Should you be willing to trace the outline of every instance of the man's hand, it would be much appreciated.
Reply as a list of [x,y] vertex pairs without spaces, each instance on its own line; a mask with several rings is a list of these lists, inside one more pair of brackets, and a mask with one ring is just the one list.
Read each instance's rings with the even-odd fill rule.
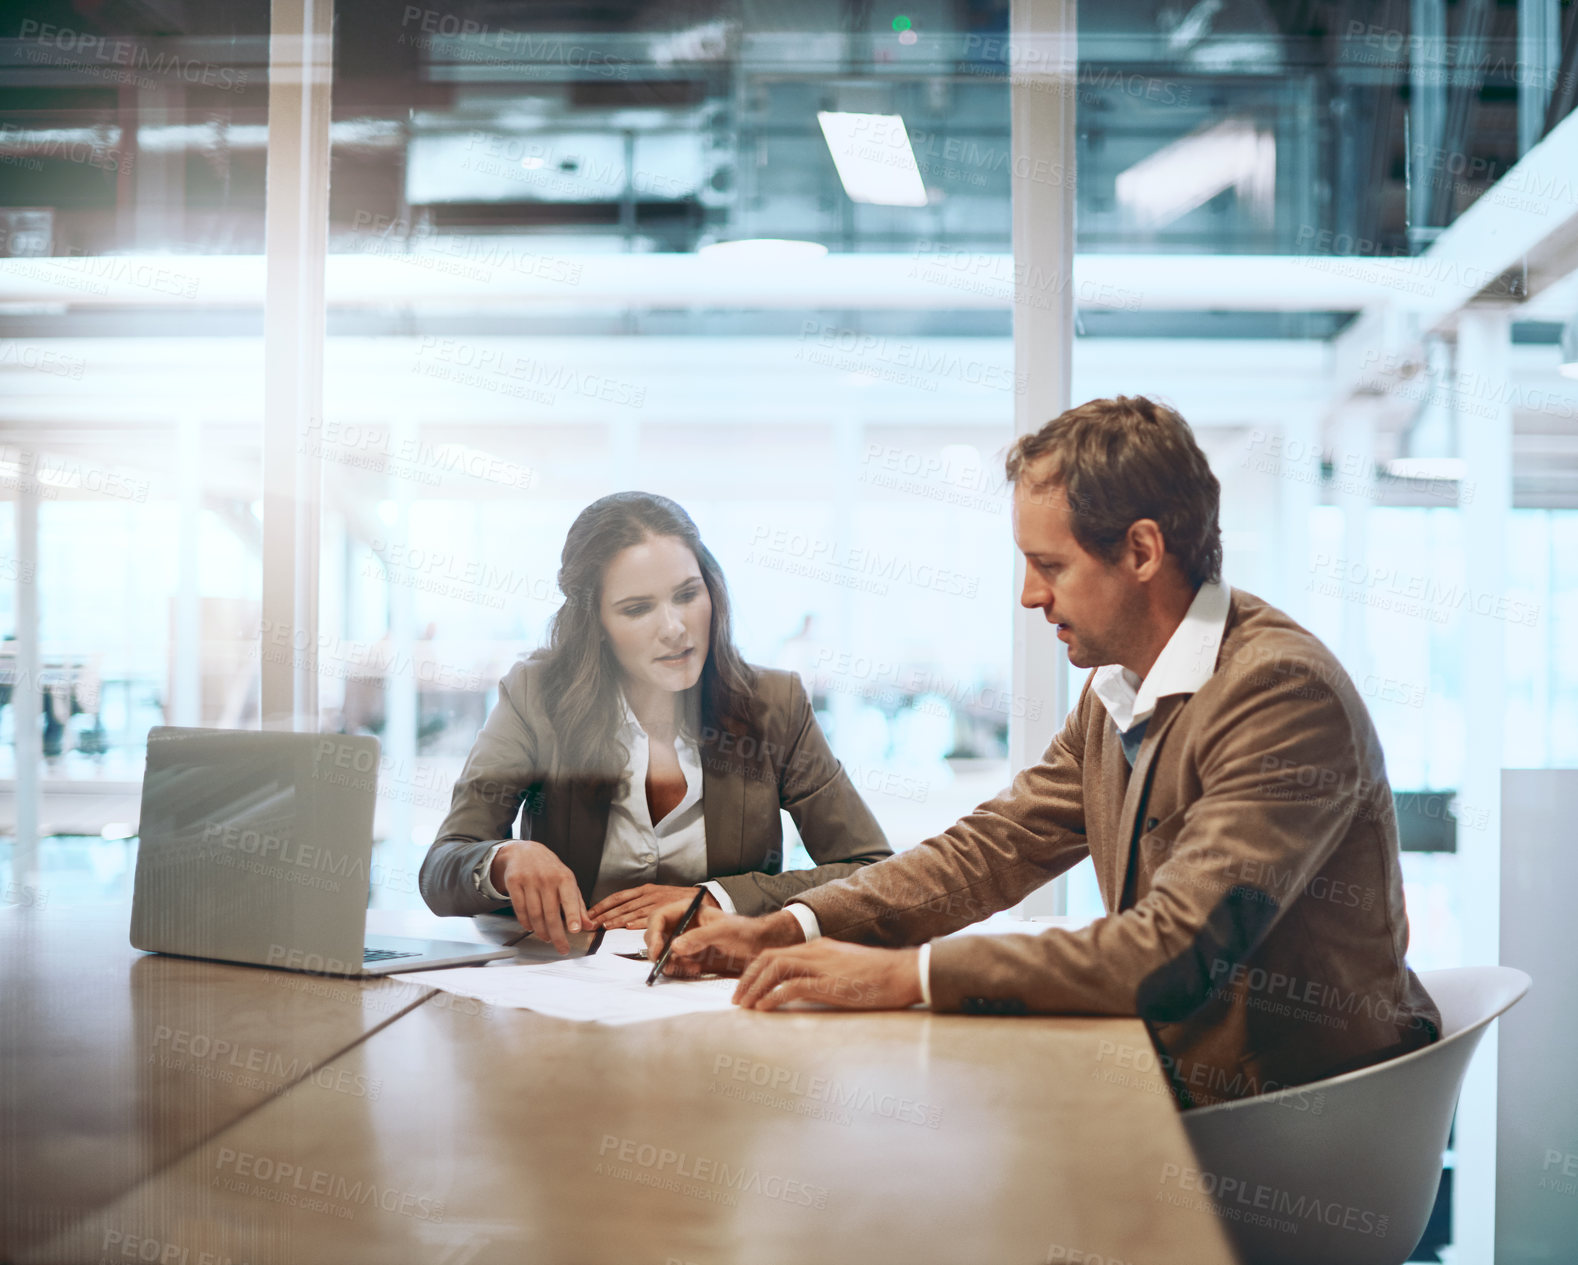
[[[769,948],[803,943],[804,932],[794,916],[784,911],[758,918],[724,914],[719,910],[703,906],[687,931],[675,940],[663,973],[676,978],[694,978],[705,973],[738,974],[761,952]],[[658,910],[648,921],[646,937],[647,957],[654,962],[661,955],[664,939],[683,917],[687,903],[677,903]]]
[[566,931],[577,932],[590,924],[574,874],[553,851],[539,841],[513,840],[504,844],[495,856],[490,873],[490,880],[496,889],[509,895],[517,920],[538,939],[546,939],[562,954],[568,951],[569,943]]
[[808,1001],[837,1008],[870,1010],[906,1008],[922,1000],[918,968],[918,950],[870,948],[822,938],[810,943],[762,952],[746,968],[733,997],[736,1005],[768,1011],[792,1001]]
[[[611,894],[598,903],[589,911],[588,916],[593,922],[609,928],[644,928],[648,926],[651,915],[657,910],[676,901],[682,901],[681,912],[695,896],[696,886],[643,885]],[[720,909],[718,902],[708,890],[703,900],[703,909]]]

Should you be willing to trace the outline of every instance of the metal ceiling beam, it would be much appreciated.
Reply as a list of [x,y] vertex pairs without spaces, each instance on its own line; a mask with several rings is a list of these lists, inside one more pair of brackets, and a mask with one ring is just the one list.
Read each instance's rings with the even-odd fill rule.
[[[1400,293],[1367,307],[1334,341],[1336,376],[1333,403],[1339,409],[1355,395],[1385,395],[1416,375],[1424,364],[1424,341],[1429,334],[1453,332],[1458,315],[1476,302],[1526,303],[1578,270],[1578,116],[1569,115],[1455,221],[1430,248],[1409,262],[1420,271],[1406,274],[1429,284],[1427,293]],[[1520,273],[1521,294],[1511,294],[1502,278],[1513,269]]]

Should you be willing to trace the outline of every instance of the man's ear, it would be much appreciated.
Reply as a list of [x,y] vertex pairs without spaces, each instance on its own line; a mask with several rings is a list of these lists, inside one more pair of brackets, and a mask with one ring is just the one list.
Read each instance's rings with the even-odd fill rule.
[[1143,581],[1151,580],[1162,566],[1166,554],[1165,541],[1159,526],[1153,519],[1138,519],[1128,528],[1127,545],[1136,568],[1137,578]]

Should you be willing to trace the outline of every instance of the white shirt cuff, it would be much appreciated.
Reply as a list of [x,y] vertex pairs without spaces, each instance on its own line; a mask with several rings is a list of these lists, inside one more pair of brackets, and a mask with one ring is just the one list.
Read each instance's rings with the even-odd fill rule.
[[919,981],[923,1005],[930,1009],[932,1002],[931,992],[929,982],[929,971],[932,943],[927,942],[919,946],[918,961]]
[[707,881],[699,885],[711,893],[717,901],[722,912],[732,915],[736,913],[735,905],[726,890],[717,881]]
[[499,892],[491,882],[491,870],[496,856],[506,841],[502,841],[492,846],[486,854],[477,871],[477,890],[490,899],[503,903],[512,903],[507,893]]
[[783,906],[800,923],[806,943],[808,943],[820,937],[821,933],[818,919],[813,910],[803,903],[795,902]]

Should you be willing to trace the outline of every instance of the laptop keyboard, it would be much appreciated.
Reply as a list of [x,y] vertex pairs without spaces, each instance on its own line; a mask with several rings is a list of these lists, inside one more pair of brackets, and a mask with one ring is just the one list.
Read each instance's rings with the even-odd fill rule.
[[363,964],[407,957],[421,956],[420,951],[401,951],[386,949],[364,948]]

